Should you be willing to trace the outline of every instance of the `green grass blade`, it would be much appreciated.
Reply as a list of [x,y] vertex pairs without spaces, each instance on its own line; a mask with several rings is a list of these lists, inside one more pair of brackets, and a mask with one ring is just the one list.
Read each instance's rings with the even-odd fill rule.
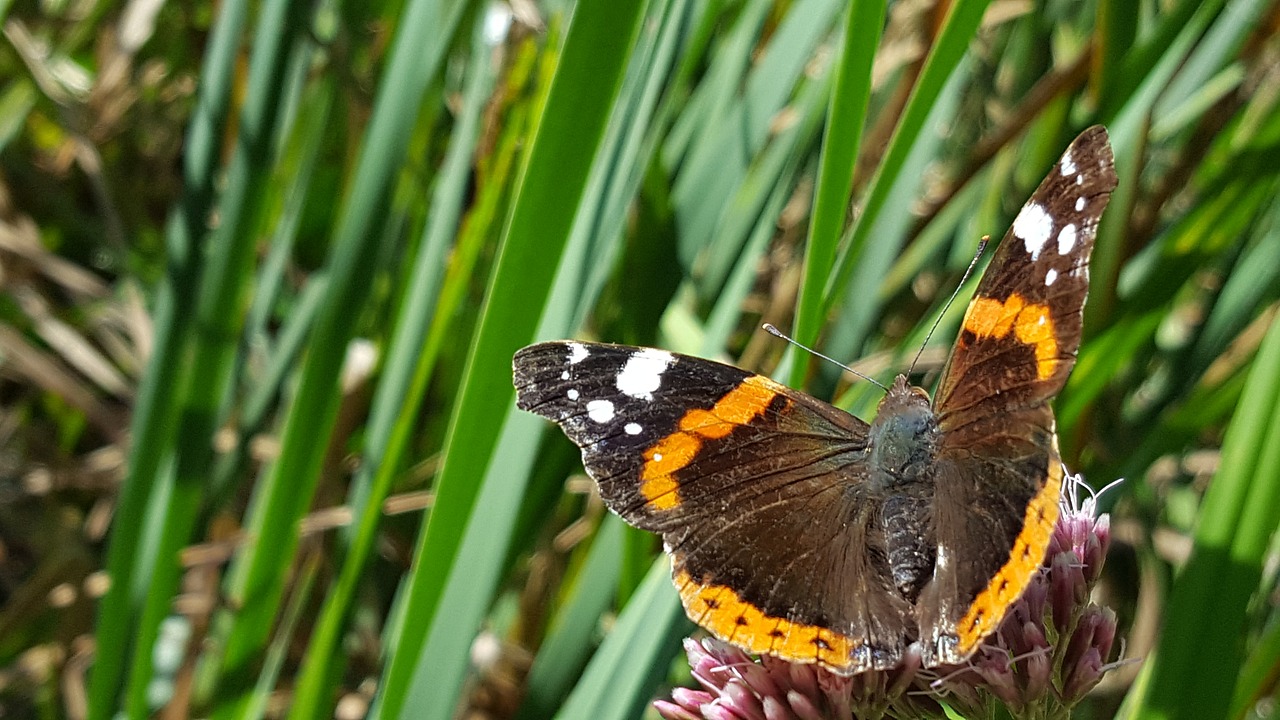
[[1263,632],[1253,647],[1239,674],[1231,706],[1230,717],[1237,718],[1247,717],[1260,702],[1264,702],[1274,684],[1274,680],[1280,668],[1280,624],[1272,623]]
[[334,668],[341,657],[339,647],[354,598],[376,540],[384,500],[401,465],[410,431],[415,424],[429,374],[423,366],[430,356],[421,351],[433,320],[447,251],[457,230],[463,197],[467,191],[471,163],[482,112],[492,90],[496,69],[492,65],[493,45],[482,40],[484,18],[476,27],[463,104],[432,200],[431,209],[403,309],[388,348],[389,355],[371,407],[363,464],[353,483],[350,507],[356,520],[340,574],[325,601],[305,657],[290,711],[290,718],[310,718],[332,713]]
[[[906,212],[885,212],[877,216],[866,231],[868,238],[875,238],[875,242],[867,242],[861,250],[858,264],[852,268],[850,288],[877,288],[883,283],[900,252],[913,219]],[[867,297],[870,293],[851,290],[841,298],[842,306],[837,310],[840,321],[832,327],[827,346],[828,353],[838,357],[855,357],[862,353],[864,344],[880,311],[879,296]],[[904,157],[895,163],[894,181],[884,190],[885,206],[899,208],[909,207],[913,198],[918,196],[925,170],[938,154],[942,143],[941,136],[932,132],[918,134]],[[925,126],[938,126],[954,113],[960,96],[959,91],[969,74],[969,63],[962,60],[957,65],[931,105]]]
[[[853,170],[859,152],[871,92],[872,68],[884,22],[885,4],[876,0],[854,0],[848,7],[823,139],[813,209],[804,257],[804,274],[795,312],[794,336],[802,344],[813,344],[823,325],[823,292],[836,260],[839,242],[843,232],[853,185]],[[792,362],[789,384],[794,387],[803,387],[808,362]]]
[[246,528],[256,540],[233,563],[227,592],[238,611],[231,619],[222,660],[224,698],[241,698],[256,683],[254,667],[271,630],[297,541],[296,524],[308,507],[326,448],[315,439],[329,437],[341,395],[334,392],[355,322],[350,309],[363,306],[370,290],[369,279],[378,250],[391,183],[400,167],[423,95],[439,69],[466,3],[460,1],[445,5],[424,0],[409,5],[394,42],[389,67],[375,103],[350,193],[341,213],[330,261],[330,282],[282,435],[280,456],[258,484]]
[[607,636],[559,714],[556,720],[621,720],[637,717],[666,673],[666,669],[679,646],[679,638],[688,632],[690,625],[671,583],[670,562],[665,556],[654,561],[639,588],[619,617],[613,631]]
[[[420,541],[404,602],[416,621],[403,625],[375,711],[381,717],[446,717],[453,711],[454,699],[468,661],[467,650],[488,605],[506,550],[506,540],[528,475],[519,459],[532,457],[541,425],[531,416],[513,418],[510,360],[516,349],[532,339],[578,208],[644,10],[644,2],[611,3],[603,0],[578,3],[521,179],[499,260],[493,274],[446,441],[445,460],[437,484],[437,500]],[[508,462],[495,472],[492,465],[495,447],[501,447]],[[478,498],[493,498],[482,517],[473,512]]]
[[608,515],[598,530],[586,559],[570,591],[570,595],[555,618],[529,672],[524,700],[516,716],[517,720],[537,720],[552,716],[572,688],[586,663],[601,615],[607,610],[616,590],[620,574],[619,559],[622,554],[625,525],[617,516]]
[[1159,53],[1143,60],[1152,62],[1136,84],[1129,85],[1131,77],[1122,81],[1131,94],[1113,94],[1108,101],[1115,111],[1111,115],[1104,106],[1099,118],[1109,128],[1120,183],[1111,198],[1108,212],[1103,216],[1095,249],[1090,264],[1091,290],[1089,300],[1085,308],[1085,328],[1103,328],[1115,312],[1116,293],[1124,244],[1114,239],[1122,237],[1132,210],[1137,190],[1138,174],[1143,166],[1143,138],[1160,96],[1167,84],[1181,66],[1213,18],[1212,8],[1205,6],[1191,16],[1186,24],[1178,26],[1178,32],[1171,36],[1167,44],[1159,47]]
[[[869,189],[862,210],[853,227],[848,245],[842,252],[833,273],[827,278],[824,290],[823,315],[844,297],[855,267],[859,264],[872,231],[911,152],[952,73],[959,65],[988,5],[988,0],[960,0],[951,6],[935,43],[931,49]],[[852,345],[861,344],[854,337]]]
[[180,205],[165,228],[169,271],[157,294],[153,316],[155,330],[154,349],[135,402],[128,473],[123,483],[106,562],[113,583],[101,603],[96,626],[96,659],[91,676],[87,709],[90,720],[104,720],[117,712],[117,697],[126,686],[125,663],[135,655],[133,630],[139,622],[146,599],[145,580],[136,572],[147,547],[139,543],[163,464],[170,457],[181,399],[176,389],[185,359],[183,352],[193,320],[196,284],[203,259],[198,249],[207,231],[206,220],[213,204],[219,140],[226,117],[239,40],[249,3],[232,0],[221,7],[213,28],[202,72],[200,90],[190,129],[183,171],[188,179]]
[[126,703],[130,715],[141,716],[149,711],[148,687],[155,639],[162,621],[171,611],[171,598],[177,593],[179,581],[178,553],[191,539],[215,464],[212,438],[223,413],[236,366],[237,341],[245,324],[244,301],[255,255],[258,216],[270,194],[261,191],[271,173],[282,110],[290,100],[281,91],[297,42],[307,37],[302,33],[310,3],[278,0],[263,6],[252,50],[248,95],[240,120],[240,128],[219,209],[221,222],[216,230],[199,288],[190,365],[182,382],[183,404],[178,432],[174,484],[164,511],[165,527],[153,550],[159,558],[149,579],[151,587],[141,623],[135,631],[137,640]]
[[[700,353],[713,356],[724,349],[740,320],[743,304],[756,278],[757,269],[767,254],[769,243],[776,231],[780,213],[793,192],[796,178],[808,156],[823,119],[823,109],[828,92],[828,83],[816,79],[804,88],[791,106],[798,116],[791,127],[778,134],[749,172],[729,206],[731,218],[728,233],[742,235],[746,240],[741,252],[723,253],[726,264],[732,261],[732,271],[725,270],[726,278],[706,322]],[[738,229],[735,225],[748,223],[755,227]]]
[[1242,636],[1248,604],[1258,591],[1268,544],[1280,522],[1280,484],[1274,481],[1280,463],[1280,370],[1280,322],[1273,321],[1253,363],[1244,393],[1223,442],[1221,465],[1203,501],[1191,557],[1176,580],[1169,601],[1149,689],[1136,718],[1189,718],[1208,719],[1226,717],[1243,657]]
[[[802,0],[783,20],[756,67],[747,64],[758,40],[757,26],[765,11],[758,3],[747,6],[711,70],[713,78],[703,85],[701,91],[710,95],[705,113],[693,119],[700,124],[688,156],[684,158],[672,189],[672,198],[680,231],[679,244],[681,263],[690,268],[705,250],[712,256],[735,253],[745,239],[745,234],[722,234],[721,229],[733,211],[730,203],[755,159],[770,139],[770,120],[788,103],[796,80],[801,76],[814,48],[827,32],[841,4],[826,0]],[[722,273],[708,278],[699,292],[713,298],[724,279]]]

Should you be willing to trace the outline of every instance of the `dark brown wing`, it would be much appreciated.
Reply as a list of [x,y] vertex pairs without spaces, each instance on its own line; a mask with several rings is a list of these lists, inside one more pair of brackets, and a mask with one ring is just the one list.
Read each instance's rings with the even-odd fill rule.
[[1050,401],[1063,387],[1072,368],[1081,337],[1083,308],[1088,288],[1088,264],[1101,216],[1117,183],[1107,132],[1098,125],[1080,134],[1030,198],[1002,240],[969,306],[934,402],[942,435],[938,467],[936,529],[939,545],[935,579],[919,605],[927,663],[960,662],[997,626],[1010,604],[1022,593],[1043,558],[1058,511],[1057,501],[1062,474]]
[[849,414],[769,380],[726,365],[656,350],[586,343],[556,342],[527,347],[515,355],[514,370],[519,406],[557,422],[582,450],[584,465],[597,482],[606,504],[631,524],[661,533],[673,561],[675,582],[689,616],[717,636],[743,648],[800,662],[815,662],[841,673],[894,665],[916,633],[910,606],[892,590],[882,555],[868,548],[884,547],[874,528],[875,503],[862,496],[867,425]]

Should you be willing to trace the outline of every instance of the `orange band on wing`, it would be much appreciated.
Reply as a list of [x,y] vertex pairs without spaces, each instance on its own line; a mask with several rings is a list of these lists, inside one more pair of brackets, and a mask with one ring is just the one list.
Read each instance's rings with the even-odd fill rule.
[[979,338],[993,337],[998,339],[1006,337],[1012,330],[1018,342],[1033,347],[1036,357],[1037,378],[1041,380],[1047,379],[1053,375],[1058,365],[1058,345],[1049,306],[1040,304],[1028,304],[1021,295],[1014,293],[1006,301],[985,297],[974,298],[966,313],[963,327]]
[[692,620],[719,638],[754,653],[767,653],[791,662],[818,663],[837,672],[847,672],[853,665],[853,655],[856,645],[853,639],[830,629],[814,625],[806,625],[767,615],[759,608],[745,601],[730,587],[700,582],[683,570],[677,570],[673,579],[687,613]]
[[749,423],[764,412],[774,400],[786,388],[762,376],[750,376],[723,397],[710,410],[696,409],[688,411],[680,420],[678,428],[645,451],[645,461],[641,471],[640,492],[651,509],[661,511],[673,509],[679,506],[680,501],[675,473],[688,465],[702,447],[704,440],[724,438],[737,427]]
[[1016,539],[1008,561],[977,596],[957,627],[959,655],[967,656],[998,626],[1012,604],[1020,597],[1043,562],[1052,532],[1059,515],[1059,499],[1063,477],[1063,473],[1056,451],[1051,455],[1047,483],[1031,500],[1026,509],[1023,528]]

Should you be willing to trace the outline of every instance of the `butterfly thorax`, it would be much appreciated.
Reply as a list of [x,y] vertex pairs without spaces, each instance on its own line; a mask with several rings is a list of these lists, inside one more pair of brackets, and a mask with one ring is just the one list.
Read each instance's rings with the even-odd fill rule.
[[938,435],[937,419],[930,405],[928,395],[921,389],[909,385],[905,377],[900,375],[880,404],[875,418],[870,427],[868,440],[874,483],[882,490],[891,492],[894,488],[921,482],[932,482],[927,475],[933,464]]

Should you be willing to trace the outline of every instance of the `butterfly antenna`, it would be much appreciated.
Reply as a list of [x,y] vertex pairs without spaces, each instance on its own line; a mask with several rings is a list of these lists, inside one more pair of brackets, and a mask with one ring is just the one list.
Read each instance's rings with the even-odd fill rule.
[[807,346],[802,344],[783,333],[775,326],[769,323],[765,323],[762,327],[767,332],[813,355],[828,361],[840,367],[854,375],[875,385],[888,393],[890,389],[876,380],[862,373]]
[[931,327],[907,371],[906,374],[909,378],[934,332],[950,307],[956,299],[964,285],[973,272],[991,237],[984,235],[979,243],[976,251],[963,276]]

